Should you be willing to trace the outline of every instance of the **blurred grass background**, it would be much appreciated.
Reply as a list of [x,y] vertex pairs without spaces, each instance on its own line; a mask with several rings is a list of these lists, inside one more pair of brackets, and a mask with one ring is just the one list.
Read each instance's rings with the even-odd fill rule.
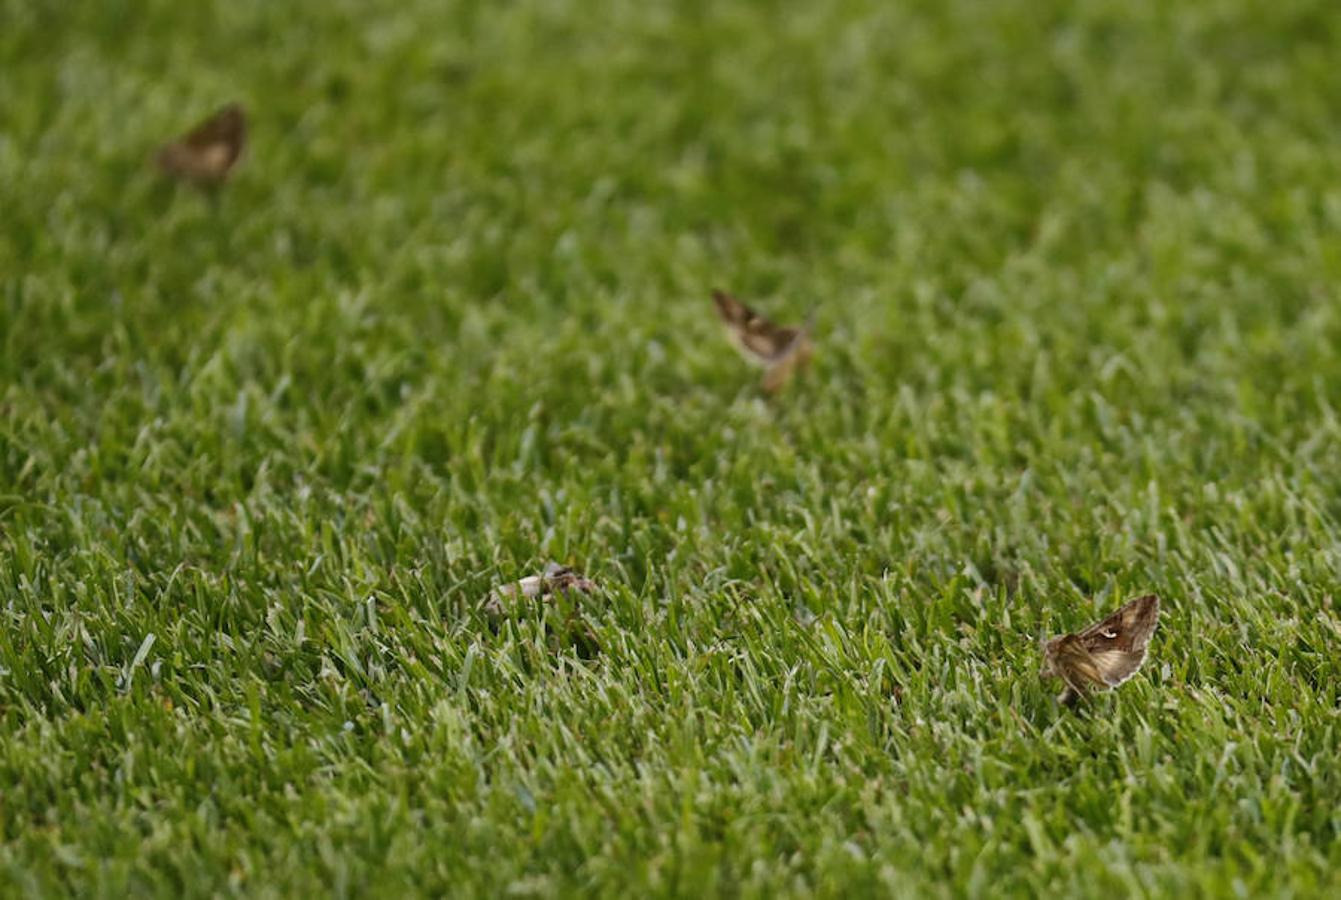
[[[1340,887],[1338,435],[1341,242],[1341,19],[1330,2],[683,2],[97,2],[0,3],[0,893],[39,895],[741,895],[1328,895]],[[1078,717],[1058,710],[1036,676],[1038,636],[1083,625],[1125,598],[1150,590],[1164,597],[1165,615],[1143,674]],[[787,323],[818,309],[820,352],[809,375],[771,403],[720,335],[707,292],[717,285]],[[562,611],[526,608],[494,634],[477,607],[492,584],[535,572],[550,558],[581,568],[605,587],[582,611],[603,649],[591,660],[546,632]],[[251,110],[249,155],[216,197],[166,183],[146,165],[154,148],[231,99]]]

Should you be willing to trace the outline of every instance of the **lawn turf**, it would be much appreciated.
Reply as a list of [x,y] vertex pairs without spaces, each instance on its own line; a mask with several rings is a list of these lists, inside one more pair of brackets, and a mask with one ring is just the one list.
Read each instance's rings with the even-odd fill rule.
[[[1322,1],[589,2],[0,2],[0,894],[109,896],[724,895],[1323,895],[1341,890],[1341,417],[1341,15]],[[1039,636],[1084,625],[1123,599],[1154,590],[1165,612],[1144,672],[1075,715],[1037,677]],[[719,334],[708,292],[717,285],[789,323],[816,309],[819,351],[810,373],[773,402]],[[252,145],[230,184],[214,195],[167,183],[146,164],[156,145],[235,98],[252,111]],[[573,608],[522,606],[494,632],[478,604],[493,584],[536,572],[550,558],[580,568],[604,587],[577,608],[601,648],[592,656],[562,626]]]

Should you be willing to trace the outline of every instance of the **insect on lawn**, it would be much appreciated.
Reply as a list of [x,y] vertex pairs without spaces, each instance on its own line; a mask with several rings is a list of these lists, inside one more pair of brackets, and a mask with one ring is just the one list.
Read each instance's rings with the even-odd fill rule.
[[226,180],[245,148],[247,132],[246,115],[241,105],[233,102],[223,107],[178,139],[161,147],[154,159],[159,169],[165,173],[203,187],[215,186]]
[[776,393],[783,387],[793,374],[806,366],[813,355],[813,343],[810,335],[813,325],[813,314],[803,327],[780,326],[770,321],[724,291],[714,290],[712,295],[719,315],[726,327],[731,341],[747,360],[765,369],[761,387],[768,393]]
[[1116,687],[1134,675],[1146,659],[1148,644],[1158,622],[1161,603],[1156,595],[1146,595],[1129,602],[1102,620],[1077,633],[1050,638],[1043,645],[1043,660],[1040,675],[1045,678],[1061,678],[1066,687],[1057,699],[1061,703],[1069,706],[1090,691]]

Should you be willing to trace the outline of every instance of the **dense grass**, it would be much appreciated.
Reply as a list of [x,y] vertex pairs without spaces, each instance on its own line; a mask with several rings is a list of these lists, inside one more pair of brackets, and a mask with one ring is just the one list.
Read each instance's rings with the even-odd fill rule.
[[[692,2],[332,3],[0,2],[0,893],[161,894],[742,894],[1324,894],[1341,889],[1341,609],[1341,311],[1341,19],[1330,2]],[[1153,590],[1166,608],[1146,671],[1078,716],[1058,709],[1037,676],[1037,640]],[[817,307],[820,352],[808,377],[771,403],[718,333],[707,291],[721,285],[787,321]],[[232,98],[253,110],[253,148],[231,184],[215,197],[163,183],[144,163],[156,144]],[[535,571],[550,558],[578,566],[605,586],[581,611],[603,650],[590,658],[564,637],[561,609],[525,608],[494,633],[477,605],[492,584]]]

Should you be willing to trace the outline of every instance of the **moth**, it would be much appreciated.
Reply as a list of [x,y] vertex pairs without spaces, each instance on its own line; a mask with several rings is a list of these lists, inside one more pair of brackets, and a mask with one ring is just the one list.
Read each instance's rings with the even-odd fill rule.
[[[561,597],[566,600],[577,594],[587,594],[597,590],[596,583],[570,568],[550,561],[541,574],[525,577],[516,582],[502,585],[494,589],[485,600],[483,608],[493,627],[497,627],[504,616],[510,613],[519,599],[537,600],[543,603]],[[583,658],[591,658],[602,649],[595,633],[583,619],[581,612],[575,605],[561,603],[558,610],[559,616],[554,618],[547,617],[546,629],[547,643],[556,654],[564,645],[572,646]]]
[[571,592],[588,593],[596,590],[597,586],[594,582],[570,568],[550,561],[541,574],[525,577],[516,582],[502,585],[493,590],[482,605],[485,613],[492,617],[502,616],[507,610],[508,602],[521,598],[544,600],[554,594]]
[[1057,700],[1064,705],[1071,705],[1090,691],[1116,687],[1131,677],[1139,670],[1147,655],[1147,646],[1158,622],[1160,603],[1156,595],[1148,595],[1130,601],[1102,620],[1075,634],[1067,634],[1049,639],[1043,644],[1043,659],[1040,675],[1044,678],[1060,678],[1066,686]]
[[814,316],[801,328],[776,325],[724,291],[714,290],[712,295],[719,315],[726,327],[731,341],[747,360],[764,368],[762,389],[771,394],[780,390],[794,373],[804,368],[813,356],[813,345],[810,335]]
[[221,184],[228,176],[240,157],[246,144],[247,128],[246,116],[241,104],[232,103],[223,107],[176,140],[161,147],[155,157],[155,164],[166,174],[206,187]]

